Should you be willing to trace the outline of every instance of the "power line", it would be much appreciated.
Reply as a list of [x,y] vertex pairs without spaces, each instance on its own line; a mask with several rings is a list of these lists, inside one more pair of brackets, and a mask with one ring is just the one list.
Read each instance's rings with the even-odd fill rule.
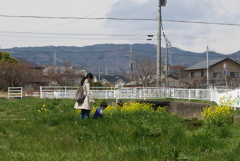
[[[110,18],[88,18],[88,16],[84,17],[60,17],[42,16],[24,16],[6,15],[0,15],[0,17],[18,18],[29,18],[46,19],[67,19],[84,20],[109,20],[126,21],[156,21],[159,19],[155,18]],[[195,21],[181,20],[177,20],[163,19],[162,21],[170,22],[187,23],[205,24],[216,25],[221,25],[236,26],[240,26],[240,24],[232,23],[213,22]],[[69,22],[67,23],[72,23],[70,22]]]
[[[86,51],[82,52],[84,51],[80,51],[72,52],[74,51],[68,52],[67,51],[63,52],[57,51],[57,53],[63,53],[72,54],[76,54],[91,53],[103,53],[116,52],[125,51],[129,51],[129,49],[123,49],[121,50],[110,50],[98,51],[100,50],[96,51]],[[28,52],[33,53],[53,53],[53,51],[38,51],[28,50],[24,50],[8,49],[3,49],[10,52],[12,51],[17,52],[21,52],[30,53]]]
[[[147,35],[143,35],[125,34],[92,34],[88,34],[74,33],[76,34],[70,33],[46,33],[24,32],[6,31],[0,31],[0,33],[18,34],[24,34],[41,35],[55,35],[70,36],[74,36],[74,38],[68,37],[63,38],[66,39],[105,39],[103,38],[95,38],[97,37],[92,38],[86,37],[88,38],[76,38],[76,36],[96,36],[119,37],[133,37],[137,38],[141,40],[140,38],[145,38],[144,37],[149,35],[145,34]],[[240,38],[230,38],[224,37],[226,38],[220,37],[211,37],[193,36],[177,36],[171,35],[167,37],[176,37],[185,38],[196,39],[194,38],[203,39],[226,39],[239,40]],[[27,37],[29,36],[14,36],[10,35],[6,34],[8,35],[3,35],[1,36],[12,37]],[[30,38],[60,38],[58,37],[38,37],[34,36],[34,37],[28,37]],[[123,39],[126,40],[135,40],[133,39]],[[156,36],[158,35],[154,35],[152,36]],[[142,39],[144,40],[146,39]]]
[[162,21],[173,22],[188,23],[194,23],[201,24],[205,24],[220,25],[225,25],[236,26],[240,26],[240,24],[228,23],[224,23],[214,22],[210,22],[196,21],[191,21],[177,20],[164,20]]
[[[185,54],[183,55],[171,53],[170,55],[174,55],[180,57],[181,56],[185,56],[190,57],[188,56],[195,57],[205,57],[207,56],[203,53],[198,53],[203,55],[199,55],[195,54],[197,55],[189,54]],[[133,51],[139,52],[150,53],[154,53],[154,54],[158,51],[150,51],[138,50],[134,49]],[[212,57],[221,58],[225,56],[226,56],[226,57],[230,55],[222,55],[224,56],[218,55],[220,56],[214,55],[216,56],[210,56]],[[211,51],[210,54],[212,53]]]
[[[89,17],[95,14],[103,11],[107,9],[117,5],[126,1],[128,0],[121,0],[116,3],[112,5],[97,11],[88,15],[83,18],[85,18]],[[71,21],[66,23],[61,24],[46,28],[39,29],[34,31],[34,32],[39,31],[50,29],[62,26],[72,23],[76,22],[77,21],[79,20],[73,20],[75,21]]]
[[[59,51],[56,53],[59,53],[64,54],[62,53],[69,54],[81,54],[98,53],[103,53],[120,52],[125,52],[123,51],[127,52],[130,50],[128,49],[124,49],[120,50],[112,50],[96,51],[80,51],[72,52],[74,51],[69,52],[65,51],[63,52]],[[51,54],[54,52],[52,51],[41,51],[25,50],[8,49],[4,49],[9,52],[15,51],[14,52],[34,53],[40,53]],[[204,53],[198,53],[202,55],[186,54],[183,55],[177,54],[172,53],[172,54],[169,55],[174,55],[179,57],[181,56],[185,56],[190,57],[188,56],[195,57],[206,57]],[[149,51],[133,49],[133,51],[137,52],[152,53],[156,54],[157,51]],[[227,55],[222,55],[224,56],[218,55],[214,55],[216,56],[210,56],[212,57],[221,58],[225,56],[229,56]],[[110,58],[112,57],[107,57]],[[126,55],[125,57],[127,57]],[[210,53],[211,55],[211,52]]]
[[42,16],[22,16],[6,15],[0,15],[0,17],[18,18],[29,18],[44,19],[64,19],[64,20],[68,19],[83,20],[113,20],[128,21],[157,21],[157,19],[155,18],[150,19],[152,18],[95,18],[79,17],[58,17]]
[[49,35],[64,35],[79,36],[125,36],[123,37],[128,36],[130,36],[138,38],[141,38],[145,36],[149,36],[147,35],[142,35],[126,34],[121,34],[123,35],[117,34],[89,34],[73,33],[75,34],[71,33],[41,33],[37,32],[39,33],[33,32],[25,32],[9,31],[0,31],[0,33],[9,33],[13,34],[11,33],[22,34],[35,34],[40,35],[38,34]]

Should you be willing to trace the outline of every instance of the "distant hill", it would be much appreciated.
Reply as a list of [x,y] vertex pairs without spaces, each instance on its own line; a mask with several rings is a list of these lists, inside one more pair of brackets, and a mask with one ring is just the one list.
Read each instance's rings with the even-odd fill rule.
[[[97,74],[100,64],[101,68],[101,72],[105,72],[106,65],[109,74],[118,74],[120,65],[123,68],[129,69],[130,51],[130,44],[101,44],[95,45],[82,47],[78,47],[70,46],[72,47],[60,46],[31,47],[22,47],[7,49],[0,49],[3,51],[8,51],[12,57],[21,58],[31,61],[40,65],[54,65],[54,55],[56,55],[56,63],[60,65],[66,62],[72,62],[73,66],[82,68]],[[206,59],[206,53],[197,53],[183,50],[173,47],[169,48],[169,61],[171,65],[175,65],[190,66],[198,62]],[[132,44],[133,52],[133,56],[135,57],[156,59],[157,46],[154,44]],[[224,55],[219,53],[211,52],[209,54],[209,59],[213,59],[227,57],[237,60],[237,52],[229,55]],[[165,55],[165,48],[162,48],[162,59]]]

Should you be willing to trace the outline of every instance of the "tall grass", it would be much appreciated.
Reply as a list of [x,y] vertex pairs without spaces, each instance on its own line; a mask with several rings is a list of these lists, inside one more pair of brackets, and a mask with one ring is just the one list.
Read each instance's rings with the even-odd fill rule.
[[[184,121],[175,115],[162,111],[155,112],[152,110],[140,110],[132,112],[123,112],[120,110],[106,112],[102,119],[92,119],[78,121],[79,111],[73,109],[74,100],[66,99],[40,100],[42,99],[5,100],[1,99],[0,104],[0,160],[71,160],[84,160],[88,161],[109,160],[147,160],[145,161],[159,160],[238,160],[240,147],[239,141],[240,135],[239,125],[234,124],[226,126],[211,128],[204,126],[194,129],[190,129],[180,122]],[[99,105],[99,100],[96,104]]]

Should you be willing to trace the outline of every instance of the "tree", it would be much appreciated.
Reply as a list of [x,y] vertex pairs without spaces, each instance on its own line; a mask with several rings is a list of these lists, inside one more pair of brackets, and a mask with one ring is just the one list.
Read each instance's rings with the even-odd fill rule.
[[0,63],[4,62],[13,63],[17,63],[18,62],[13,56],[12,58],[8,52],[4,52],[0,51]]
[[28,68],[20,64],[16,63],[15,63],[4,62],[0,63],[0,89],[3,90],[7,90],[8,87],[20,87],[24,86],[29,83],[33,80],[33,72]]
[[46,78],[48,79],[49,83],[53,85],[68,86],[79,84],[81,79],[83,78],[85,74],[82,70],[73,68],[70,62],[66,62],[63,66],[50,66],[46,67],[45,72]]
[[133,73],[136,82],[143,85],[144,86],[149,86],[149,85],[154,83],[156,78],[156,64],[152,61],[154,60],[148,59],[136,59],[136,63],[135,65],[136,71],[135,69]]
[[131,80],[137,83],[135,84],[137,85],[148,86],[151,84],[155,84],[156,78],[156,64],[153,60],[148,58],[144,59],[141,59],[137,57],[134,62],[133,68],[132,72],[127,72],[127,70],[121,67],[120,68],[121,71],[123,75],[127,77]]

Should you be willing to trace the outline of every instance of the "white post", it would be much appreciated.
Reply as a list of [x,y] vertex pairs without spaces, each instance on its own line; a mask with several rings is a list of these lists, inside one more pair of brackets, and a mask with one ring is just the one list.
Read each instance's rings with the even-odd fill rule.
[[189,88],[189,102],[191,98],[190,94],[191,96],[191,90]]
[[207,59],[206,57],[207,61],[206,59],[207,69],[207,88],[209,88],[209,67],[208,56],[209,52],[208,54],[209,50],[209,47],[207,45]]
[[40,86],[40,97],[42,100],[42,86]]
[[8,87],[8,98],[9,100],[10,91],[10,87]]
[[65,99],[66,97],[67,91],[67,87],[65,85]]
[[172,97],[175,98],[175,93],[174,89],[171,90],[173,91],[172,94],[173,92]]
[[23,91],[22,87],[20,87],[21,89],[21,98],[22,100]]

